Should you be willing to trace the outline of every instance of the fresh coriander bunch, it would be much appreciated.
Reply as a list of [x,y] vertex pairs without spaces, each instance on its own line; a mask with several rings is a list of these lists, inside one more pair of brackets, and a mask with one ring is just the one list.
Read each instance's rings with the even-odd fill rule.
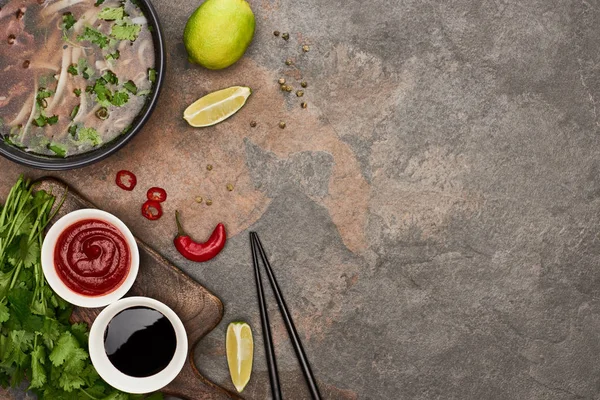
[[[60,206],[52,195],[44,191],[35,191],[33,184],[21,177],[10,191],[5,203],[0,212],[0,383],[3,387],[20,385],[23,380],[29,381],[29,387],[40,399],[57,400],[118,400],[143,399],[144,396],[125,394],[112,388],[100,378],[89,359],[88,348],[88,327],[84,324],[70,324],[69,319],[73,307],[53,292],[45,280],[40,261],[40,251],[43,239],[43,231]],[[163,398],[158,393],[146,398],[154,400]]]

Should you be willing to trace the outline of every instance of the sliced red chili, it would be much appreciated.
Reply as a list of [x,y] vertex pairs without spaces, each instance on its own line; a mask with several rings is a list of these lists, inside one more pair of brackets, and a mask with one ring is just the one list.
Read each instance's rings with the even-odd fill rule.
[[126,170],[122,170],[117,172],[116,178],[116,182],[117,186],[124,190],[131,191],[134,189],[137,183],[137,179],[135,175],[131,172]]
[[163,213],[162,208],[159,202],[151,200],[147,200],[142,206],[142,215],[146,218],[150,220],[157,220],[161,217]]
[[165,190],[161,188],[157,187],[153,187],[148,190],[147,195],[148,200],[150,200],[160,202],[164,202],[167,198],[167,194]]

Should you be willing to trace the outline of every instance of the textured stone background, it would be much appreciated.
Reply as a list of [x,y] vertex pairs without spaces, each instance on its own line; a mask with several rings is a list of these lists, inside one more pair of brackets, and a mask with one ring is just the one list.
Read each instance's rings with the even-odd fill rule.
[[[56,174],[94,202],[124,219],[137,234],[218,295],[227,307],[223,323],[199,345],[197,364],[208,377],[230,389],[224,354],[224,333],[227,322],[244,318],[256,328],[256,370],[245,396],[256,399],[269,397],[247,237],[248,230],[258,230],[267,248],[326,398],[338,399],[597,399],[600,395],[600,212],[600,135],[597,100],[600,96],[600,1],[510,0],[371,0],[251,0],[257,19],[257,34],[244,60],[224,71],[212,72],[187,64],[181,41],[183,26],[197,1],[155,1],[168,41],[169,67],[165,89],[150,123],[125,149],[102,163],[77,171]],[[249,85],[255,91],[245,108],[231,119],[213,128],[194,130],[179,117],[186,105],[205,93],[235,84]],[[171,244],[175,208],[183,211],[184,224],[195,237],[206,237],[217,221],[224,221],[233,236],[219,258],[198,266],[179,258]],[[286,334],[272,302],[271,315],[286,398],[308,398]],[[166,217],[157,223],[144,220],[138,213],[146,189],[154,184],[167,188]],[[306,91],[307,110],[300,109],[297,99],[279,92],[276,82],[281,75],[293,82],[302,76],[311,84]],[[44,175],[0,160],[0,197],[23,171],[33,177]],[[134,193],[124,193],[113,184],[115,173],[123,167],[135,171],[139,184]],[[288,43],[271,35],[275,29],[292,33]],[[193,203],[196,195],[214,199],[211,207]],[[286,68],[283,59],[294,56],[298,68]],[[309,43],[312,50],[303,56],[299,46]],[[285,131],[276,127],[279,119],[288,122]],[[230,181],[237,187],[230,194],[224,187]],[[248,127],[253,118],[259,127]]]

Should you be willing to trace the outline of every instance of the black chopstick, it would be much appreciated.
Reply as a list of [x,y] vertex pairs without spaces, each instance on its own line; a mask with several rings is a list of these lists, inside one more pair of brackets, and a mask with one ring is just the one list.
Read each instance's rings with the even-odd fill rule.
[[256,232],[250,232],[251,238],[254,237],[257,247],[266,270],[270,283],[278,304],[288,332],[290,337],[312,397],[315,400],[320,400],[321,398],[317,384],[313,374],[307,357],[303,348],[302,344],[291,315],[289,311],[264,250],[261,242]]
[[259,266],[256,245],[251,232],[250,234],[250,238],[252,254],[259,305],[262,328],[264,339],[264,343],[272,394],[272,398],[275,400],[281,400],[282,398],[276,361],[272,339],[268,314]]

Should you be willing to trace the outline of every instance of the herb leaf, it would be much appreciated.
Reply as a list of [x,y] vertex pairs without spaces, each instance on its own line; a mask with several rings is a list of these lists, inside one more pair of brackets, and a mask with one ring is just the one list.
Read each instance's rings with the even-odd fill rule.
[[98,14],[98,18],[104,20],[109,21],[122,20],[124,16],[124,8],[122,7],[109,7],[105,8]]
[[156,79],[157,74],[155,69],[153,68],[149,68],[148,71],[148,80],[153,83],[157,80]]
[[115,106],[120,107],[126,104],[129,100],[129,96],[127,92],[125,91],[116,91],[114,95],[111,100],[111,103]]
[[70,12],[68,12],[63,14],[62,19],[63,20],[62,27],[65,30],[71,29],[77,21],[76,20]]
[[96,146],[102,143],[102,140],[96,129],[92,128],[81,128],[78,132],[78,137],[80,142],[89,142],[94,146]]
[[97,45],[103,49],[107,47],[109,43],[109,38],[97,30],[89,27],[85,27],[85,29],[83,33],[76,38],[80,41],[88,41]]
[[65,147],[59,144],[55,143],[51,143],[49,144],[48,145],[48,149],[54,152],[57,156],[62,157],[66,157],[67,151]]
[[136,93],[137,95],[137,86],[131,79],[123,84],[123,87],[131,93],[135,95]]
[[111,32],[111,36],[119,40],[124,40],[135,41],[137,38],[141,30],[141,26],[139,25],[126,22],[122,22],[124,23],[118,24],[113,25]]

